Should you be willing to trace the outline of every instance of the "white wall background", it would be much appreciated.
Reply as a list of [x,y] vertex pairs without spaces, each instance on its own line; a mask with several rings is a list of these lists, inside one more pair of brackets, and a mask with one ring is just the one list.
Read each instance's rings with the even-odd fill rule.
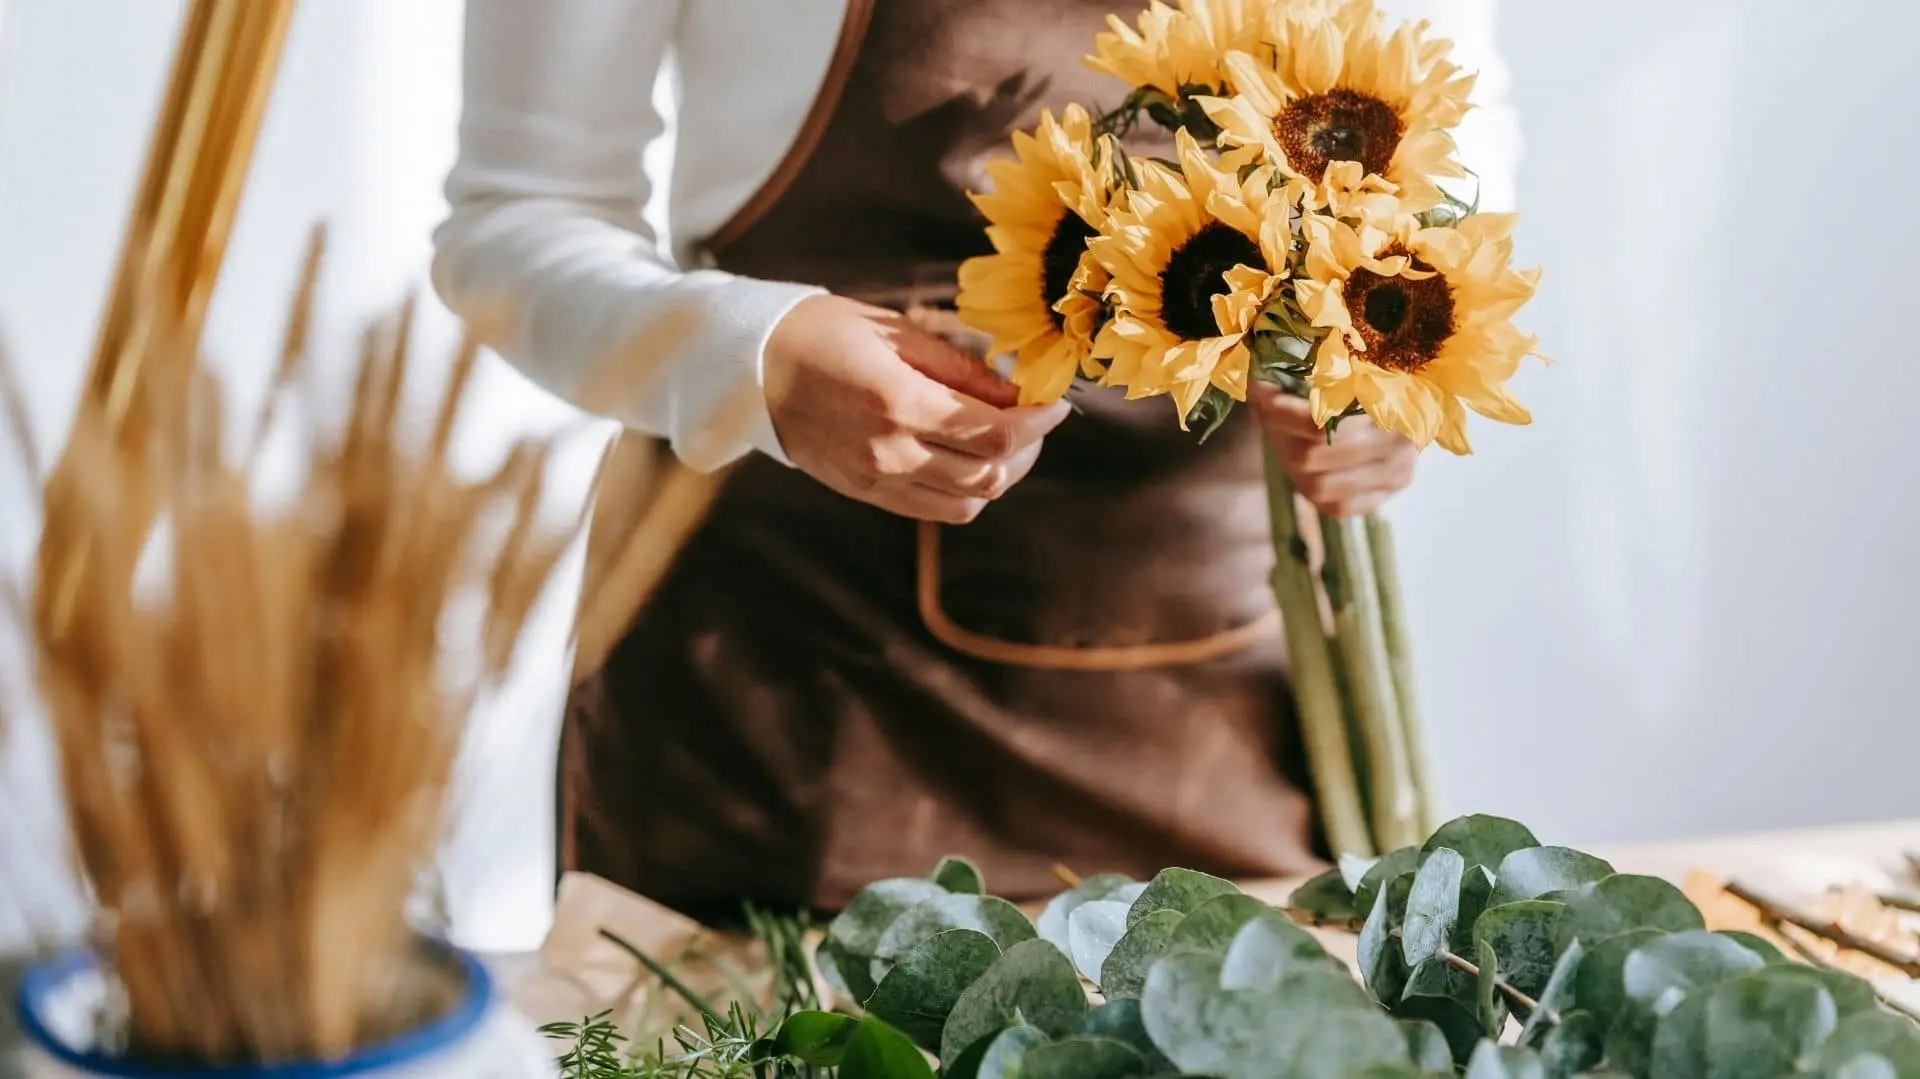
[[[1920,578],[1910,568],[1920,436],[1906,405],[1920,378],[1908,291],[1920,229],[1905,206],[1919,163],[1918,8],[1888,0],[1838,0],[1817,20],[1789,0],[1620,0],[1610,6],[1504,3],[1497,27],[1527,148],[1519,176],[1524,256],[1548,267],[1547,287],[1527,318],[1560,364],[1524,375],[1517,389],[1538,416],[1531,430],[1475,429],[1480,453],[1469,461],[1432,460],[1398,511],[1425,698],[1454,805],[1517,814],[1553,837],[1580,843],[1917,814],[1910,776],[1920,737],[1909,711],[1920,685],[1909,612],[1920,606]],[[254,375],[276,336],[302,233],[317,216],[335,223],[327,323],[337,337],[423,275],[457,108],[458,0],[327,0],[302,7],[208,338],[229,369]],[[77,389],[180,8],[162,0],[3,0],[12,46],[0,71],[0,321],[27,376],[43,443],[56,440]],[[481,947],[529,947],[543,932],[550,870],[551,746],[563,680],[565,595],[557,595],[523,651],[520,674],[479,720],[471,796],[447,863],[460,936]],[[7,897],[37,896],[39,913],[61,907],[43,757],[29,731],[0,762],[0,941],[9,933]],[[518,430],[554,425],[567,413],[498,368],[470,440],[476,462]],[[14,565],[31,552],[31,502],[15,474],[0,468],[0,536]]]

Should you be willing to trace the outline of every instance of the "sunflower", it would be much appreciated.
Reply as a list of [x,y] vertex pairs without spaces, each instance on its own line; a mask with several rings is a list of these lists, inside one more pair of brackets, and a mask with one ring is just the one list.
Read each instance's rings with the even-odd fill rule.
[[1273,9],[1288,0],[1178,0],[1178,8],[1154,0],[1131,27],[1117,15],[1108,15],[1109,30],[1096,36],[1094,53],[1085,59],[1088,67],[1111,75],[1134,87],[1151,87],[1178,101],[1197,92],[1223,92],[1229,85],[1225,61],[1230,52],[1257,50]]
[[1537,340],[1518,331],[1509,320],[1535,293],[1539,271],[1517,271],[1511,268],[1513,215],[1471,215],[1452,228],[1423,228],[1411,215],[1355,226],[1317,214],[1307,217],[1302,226],[1309,243],[1303,278],[1293,285],[1301,308],[1314,325],[1331,331],[1318,345],[1309,393],[1315,418],[1322,426],[1357,402],[1379,426],[1399,432],[1423,447],[1435,441],[1456,454],[1470,453],[1463,405],[1489,418],[1511,424],[1529,424],[1531,415],[1504,388],[1524,358],[1536,354]]
[[1288,181],[1290,194],[1312,210],[1328,208],[1348,186],[1338,163],[1355,162],[1358,177],[1398,195],[1402,211],[1416,213],[1438,204],[1444,198],[1435,179],[1464,177],[1450,132],[1465,115],[1474,81],[1447,58],[1451,43],[1426,38],[1426,23],[1402,24],[1390,31],[1370,0],[1335,0],[1329,5],[1298,5],[1276,13],[1270,21],[1271,62],[1241,50],[1224,58],[1234,96],[1198,98],[1197,102],[1220,131],[1221,144],[1243,151],[1229,156],[1238,163],[1263,153]]
[[1170,393],[1183,425],[1210,385],[1244,401],[1251,362],[1245,336],[1285,275],[1291,245],[1286,204],[1265,170],[1253,170],[1245,179],[1217,167],[1188,132],[1176,132],[1179,169],[1149,162],[1140,166],[1139,183],[1110,214],[1106,230],[1089,245],[1092,256],[1112,277],[1109,295],[1117,311],[1096,342],[1095,355],[1112,360],[1104,383],[1126,387],[1130,399]]
[[1107,283],[1104,272],[1086,256],[1088,242],[1106,222],[1109,201],[1117,187],[1113,164],[1118,158],[1109,144],[1097,152],[1089,114],[1077,105],[1068,105],[1059,121],[1044,113],[1036,132],[1014,134],[1015,158],[989,163],[993,191],[971,197],[990,223],[987,232],[996,253],[967,260],[959,269],[958,313],[968,326],[992,336],[994,351],[1016,358],[1012,377],[1023,404],[1049,403],[1065,395],[1076,374],[1097,377],[1103,369],[1090,354],[1105,309],[1099,298]]

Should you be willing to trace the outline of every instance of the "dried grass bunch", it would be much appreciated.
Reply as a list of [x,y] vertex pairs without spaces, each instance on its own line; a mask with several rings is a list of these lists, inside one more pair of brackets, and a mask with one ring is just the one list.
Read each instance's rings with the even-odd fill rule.
[[[536,522],[552,439],[520,442],[491,476],[463,481],[449,468],[449,445],[480,346],[464,341],[424,437],[403,408],[413,307],[367,334],[344,429],[306,436],[311,461],[291,497],[268,506],[257,490],[262,447],[301,386],[321,244],[315,236],[272,387],[246,446],[229,445],[221,385],[156,332],[140,385],[150,430],[122,429],[106,403],[82,401],[60,463],[45,486],[38,586],[25,608],[36,678],[50,715],[78,862],[98,901],[97,944],[123,994],[128,1054],[143,1061],[206,1065],[332,1058],[415,1025],[448,1005],[448,980],[409,927],[405,911],[419,871],[433,856],[465,720],[478,693],[505,672],[526,615],[574,533]],[[482,666],[449,675],[442,621],[451,604],[467,614],[476,593],[484,616]],[[8,392],[13,427],[26,431],[17,395]]]

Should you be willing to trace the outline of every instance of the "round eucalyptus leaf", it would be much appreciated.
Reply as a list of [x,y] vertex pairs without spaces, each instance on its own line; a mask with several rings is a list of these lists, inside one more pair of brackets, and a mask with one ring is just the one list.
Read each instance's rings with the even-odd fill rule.
[[1691,994],[1659,1020],[1648,1063],[1649,1073],[1664,1079],[1736,1079],[1743,1076],[1773,1076],[1794,1073],[1802,1060],[1811,1060],[1836,1029],[1839,1017],[1832,995],[1817,982],[1775,974],[1783,968],[1769,968],[1740,974]]
[[1524,1021],[1521,1037],[1524,1042],[1546,1022],[1549,1016],[1566,1010],[1574,1000],[1577,974],[1585,958],[1583,946],[1577,940],[1570,943],[1559,956],[1545,986],[1534,1000],[1538,1006]]
[[1195,871],[1175,868],[1164,870],[1155,876],[1131,906],[1128,917],[1129,925],[1159,910],[1173,910],[1183,914],[1190,913],[1204,903],[1221,895],[1238,894],[1240,890],[1228,881]]
[[1657,930],[1645,929],[1632,931],[1588,946],[1575,974],[1572,1007],[1594,1014],[1604,1028],[1610,1028],[1616,1019],[1632,1009],[1624,988],[1623,973],[1626,959],[1634,950],[1665,935]]
[[1020,1073],[1020,1062],[1027,1052],[1045,1045],[1052,1040],[1046,1032],[1025,1025],[1012,1027],[1000,1032],[989,1041],[980,1061],[977,1073],[978,1079],[1015,1079]]
[[1450,947],[1458,953],[1467,954],[1473,950],[1473,926],[1483,912],[1494,903],[1495,882],[1491,873],[1485,866],[1470,866],[1466,868],[1459,894],[1459,911],[1454,927],[1449,936]]
[[914,878],[896,878],[875,883],[861,890],[829,924],[825,938],[839,945],[841,954],[866,958],[875,955],[882,938],[894,921],[922,902],[948,894],[943,888],[931,881]]
[[1368,1006],[1357,1006],[1327,982],[1336,976],[1310,971],[1288,977],[1273,993],[1227,990],[1219,987],[1220,961],[1195,952],[1165,956],[1152,967],[1142,1001],[1143,1020],[1156,1045],[1181,1071],[1227,1079],[1269,1079],[1277,1074],[1303,1079],[1347,1079],[1374,1066],[1407,1065],[1410,1061],[1406,1040],[1396,1024]]
[[1783,965],[1795,963],[1771,942],[1753,933],[1733,930],[1714,931],[1716,935],[1731,940],[1759,956],[1765,965]]
[[1415,1067],[1427,1071],[1451,1073],[1454,1065],[1454,1053],[1446,1035],[1439,1026],[1428,1020],[1399,1019],[1400,1028],[1407,1041],[1408,1051]]
[[1478,865],[1497,870],[1504,859],[1515,851],[1540,846],[1532,832],[1519,822],[1491,815],[1469,815],[1448,822],[1435,831],[1422,848],[1427,854],[1442,849],[1450,849],[1459,853],[1468,865]]
[[823,1067],[836,1067],[842,1062],[847,1043],[860,1021],[852,1017],[830,1012],[806,1011],[793,1014],[783,1021],[772,1040],[771,1051],[774,1055],[789,1056],[811,1065]]
[[970,929],[990,937],[1003,951],[1021,942],[1034,939],[1035,929],[1016,906],[996,897],[943,893],[918,903],[896,918],[881,937],[873,953],[871,973],[876,984],[884,979],[894,962],[920,944],[943,932],[955,929]]
[[1476,945],[1483,940],[1490,944],[1508,983],[1526,995],[1537,998],[1548,982],[1560,953],[1556,944],[1566,912],[1562,904],[1544,900],[1526,900],[1490,907],[1475,923]]
[[1605,1032],[1594,1014],[1582,1011],[1562,1013],[1560,1022],[1548,1029],[1538,1048],[1549,1075],[1556,1076],[1574,1075],[1599,1064],[1604,1056]]
[[1670,934],[1649,942],[1629,954],[1622,969],[1622,985],[1628,999],[1657,1015],[1663,1015],[1697,987],[1719,982],[1736,974],[1763,967],[1761,958],[1732,940],[1702,930]]
[[1068,953],[1079,972],[1090,980],[1098,981],[1102,968],[1117,943],[1128,931],[1128,905],[1117,901],[1100,900],[1080,904],[1068,918]]
[[1074,1036],[1028,1050],[1019,1058],[1016,1075],[1020,1079],[1130,1079],[1148,1074],[1146,1059],[1132,1047],[1121,1041],[1095,1036]]
[[1318,923],[1331,924],[1351,923],[1359,918],[1353,891],[1337,868],[1313,878],[1293,891],[1288,897],[1286,905],[1289,910],[1297,911],[1304,917]]
[[1589,946],[1627,931],[1645,928],[1674,933],[1705,929],[1702,915],[1677,887],[1662,879],[1646,876],[1617,874],[1560,894],[1567,910],[1559,925],[1560,943],[1576,938]]
[[1379,859],[1351,854],[1343,854],[1337,860],[1336,871],[1350,892],[1357,892],[1360,883],[1370,869],[1378,863]]
[[1426,1022],[1440,1031],[1456,1064],[1464,1063],[1477,1045],[1485,1036],[1481,1021],[1474,1007],[1451,997],[1419,995],[1402,999],[1391,1007],[1390,1013],[1396,1020]]
[[1148,972],[1154,962],[1166,953],[1174,931],[1187,916],[1175,910],[1160,910],[1134,923],[1115,946],[1100,969],[1098,981],[1103,996],[1110,1000],[1138,997],[1144,989]]
[[[1478,972],[1476,983],[1476,1013],[1484,1037],[1497,1039],[1502,1032],[1507,1015],[1503,997],[1499,989],[1502,979],[1497,955],[1486,938],[1476,941],[1475,961]],[[1566,962],[1564,953],[1560,962]]]
[[1270,914],[1247,922],[1235,934],[1224,955],[1221,976],[1221,987],[1231,989],[1272,989],[1286,975],[1300,969],[1332,967],[1346,973],[1344,966],[1331,956],[1314,936],[1280,915]]
[[1442,847],[1431,851],[1416,873],[1408,896],[1401,937],[1404,959],[1410,967],[1418,965],[1446,948],[1459,915],[1460,896],[1466,865],[1462,855],[1450,848]]
[[1356,961],[1359,973],[1367,986],[1377,998],[1383,1001],[1392,1001],[1400,998],[1410,972],[1403,955],[1392,936],[1396,914],[1393,895],[1404,881],[1406,893],[1410,893],[1413,874],[1407,873],[1386,886],[1386,896],[1373,904],[1356,942]]
[[1172,1072],[1174,1068],[1154,1044],[1145,1027],[1140,1000],[1136,998],[1109,1000],[1088,1013],[1079,1029],[1082,1034],[1113,1039],[1131,1045],[1147,1062],[1147,1074],[1160,1075]]
[[896,1028],[925,1049],[938,1051],[946,1019],[963,992],[998,960],[1002,951],[989,936],[971,929],[943,931],[912,949],[889,972],[866,1003],[866,1010]]
[[1822,1066],[1830,1069],[1839,1068],[1860,1055],[1870,1054],[1886,1061],[1902,1076],[1920,1076],[1920,1026],[1903,1017],[1883,1012],[1862,1012],[1842,1017],[1832,1036],[1822,1047],[1820,1061]]
[[1492,903],[1497,904],[1535,898],[1551,892],[1570,890],[1604,879],[1616,873],[1609,863],[1590,854],[1564,847],[1542,846],[1514,850],[1500,862],[1495,871],[1495,891]]
[[1537,1053],[1528,1048],[1516,1046],[1503,1046],[1489,1040],[1481,1042],[1472,1055],[1465,1073],[1465,1079],[1548,1079],[1545,1064]]
[[1354,889],[1356,914],[1363,919],[1370,915],[1376,901],[1391,882],[1418,869],[1423,854],[1418,848],[1406,847],[1392,851],[1373,862],[1362,876]]
[[1051,899],[1045,906],[1035,924],[1039,937],[1054,944],[1063,951],[1071,951],[1068,936],[1068,920],[1074,909],[1088,902],[1113,899],[1130,905],[1147,886],[1121,874],[1102,874],[1086,879],[1078,886]]
[[966,858],[955,856],[946,856],[938,865],[930,877],[933,881],[950,892],[957,894],[981,895],[985,892],[983,877],[978,867]]
[[840,1079],[934,1079],[933,1071],[920,1051],[905,1035],[876,1019],[861,1020],[848,1040],[838,1072]]
[[1221,895],[1198,906],[1176,926],[1167,944],[1167,951],[1195,951],[1223,958],[1239,932],[1247,925],[1257,920],[1270,919],[1284,920],[1286,916],[1265,902],[1244,894]]
[[1879,997],[1871,984],[1858,976],[1841,971],[1816,968],[1798,964],[1785,964],[1765,968],[1765,973],[1772,977],[1798,979],[1820,985],[1833,997],[1839,1016],[1846,1017],[1861,1013],[1878,1014],[1881,1010]]
[[942,1033],[940,1056],[943,1063],[951,1063],[977,1042],[1004,1028],[1022,1023],[1039,1028],[1052,1036],[1060,1036],[1076,1029],[1089,1008],[1089,1001],[1070,960],[1054,945],[1035,939],[1014,944],[979,978],[964,991],[950,1013]]

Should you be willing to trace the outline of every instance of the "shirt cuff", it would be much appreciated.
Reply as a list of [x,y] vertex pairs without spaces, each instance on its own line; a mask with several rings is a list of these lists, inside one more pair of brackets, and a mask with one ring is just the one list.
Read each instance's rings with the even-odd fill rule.
[[[699,270],[688,276],[688,286],[711,285],[708,330],[675,397],[669,425],[674,452],[688,466],[703,473],[716,470],[756,450],[781,463],[792,466],[775,432],[765,392],[764,354],[775,327],[801,301],[826,292],[817,286],[761,280]],[[736,407],[750,410],[742,428]],[[740,395],[750,396],[750,401],[739,405]]]

